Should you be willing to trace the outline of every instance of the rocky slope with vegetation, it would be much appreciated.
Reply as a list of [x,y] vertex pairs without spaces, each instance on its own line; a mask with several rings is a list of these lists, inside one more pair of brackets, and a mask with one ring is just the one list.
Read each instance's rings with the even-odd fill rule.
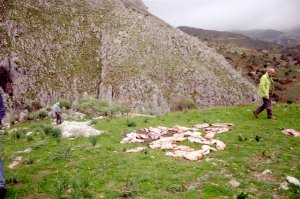
[[0,67],[8,69],[13,80],[14,96],[9,105],[15,109],[23,109],[33,101],[39,101],[43,104],[48,105],[61,98],[77,102],[85,95],[89,95],[112,102],[123,103],[138,112],[152,111],[161,113],[176,109],[177,104],[189,102],[201,107],[206,107],[216,105],[228,105],[251,102],[257,98],[255,87],[244,78],[228,63],[224,57],[202,42],[169,25],[151,14],[140,0],[109,0],[61,1],[6,0],[1,2],[1,15],[0,36],[1,40],[0,61]]
[[266,72],[267,67],[275,67],[277,71],[277,75],[274,79],[275,83],[275,91],[273,94],[273,99],[280,102],[300,102],[300,50],[299,46],[291,47],[281,46],[275,43],[252,39],[243,35],[234,33],[210,30],[206,30],[188,27],[178,27],[183,31],[198,38],[209,46],[215,48],[217,52],[223,55],[230,64],[245,77],[250,81],[258,85],[260,77]]

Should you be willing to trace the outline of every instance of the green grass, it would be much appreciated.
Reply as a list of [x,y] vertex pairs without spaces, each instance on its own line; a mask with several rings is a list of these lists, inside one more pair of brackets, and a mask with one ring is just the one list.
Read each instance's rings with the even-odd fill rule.
[[[138,117],[129,119],[136,125],[128,125],[128,118],[117,118],[100,120],[94,125],[98,129],[109,132],[98,137],[97,147],[91,147],[90,138],[58,139],[46,134],[43,138],[35,132],[30,142],[23,138],[15,139],[9,134],[3,134],[3,155],[8,186],[7,198],[163,198],[235,198],[239,195],[246,195],[250,198],[299,198],[300,187],[292,186],[286,191],[279,189],[280,183],[284,182],[287,175],[293,176],[300,179],[300,139],[285,135],[280,132],[282,128],[291,128],[300,131],[300,106],[294,104],[290,105],[278,104],[273,107],[276,120],[267,120],[265,112],[261,114],[259,119],[254,118],[251,111],[257,106],[224,107],[202,110],[169,113],[155,118]],[[119,144],[124,134],[133,130],[151,126],[164,126],[171,127],[177,124],[185,126],[189,126],[204,122],[231,122],[235,124],[232,131],[217,135],[227,146],[226,150],[211,153],[200,162],[178,159],[165,156],[165,151],[147,148],[147,153],[125,153],[124,150],[138,146],[143,146],[143,144]],[[9,169],[8,166],[16,156],[23,156],[23,161],[14,169]],[[40,122],[44,125],[45,121],[28,122],[20,128],[32,127],[38,128]],[[34,148],[30,154],[17,154],[16,151],[22,151],[29,147]],[[241,183],[239,187],[233,187],[228,183],[233,178]],[[266,169],[272,170],[271,174],[264,176],[259,175]],[[196,144],[189,144],[195,147],[201,147]]]

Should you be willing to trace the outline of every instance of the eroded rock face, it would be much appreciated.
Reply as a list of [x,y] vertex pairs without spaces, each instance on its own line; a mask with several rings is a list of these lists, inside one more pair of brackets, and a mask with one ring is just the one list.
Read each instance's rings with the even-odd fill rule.
[[10,67],[14,81],[14,98],[11,106],[18,103],[21,108],[35,99],[47,105],[60,98],[65,98],[77,102],[85,93],[114,102],[120,102],[126,104],[137,112],[144,112],[149,110],[161,113],[170,111],[173,98],[180,95],[193,100],[201,107],[217,105],[229,105],[249,102],[257,98],[255,87],[245,79],[229,65],[223,57],[197,39],[187,35],[176,28],[172,27],[148,12],[146,7],[141,0],[109,0],[63,1],[58,2],[23,0],[5,2],[6,13],[2,17],[0,25],[1,48],[0,53],[0,65]]

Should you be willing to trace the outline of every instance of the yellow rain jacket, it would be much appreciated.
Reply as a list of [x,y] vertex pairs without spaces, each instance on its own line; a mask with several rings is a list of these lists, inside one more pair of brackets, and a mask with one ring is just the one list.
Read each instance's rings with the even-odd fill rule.
[[269,99],[270,97],[270,93],[272,93],[274,89],[274,85],[273,81],[271,77],[269,77],[268,73],[266,73],[260,78],[260,82],[258,90],[258,95],[262,98],[264,98]]

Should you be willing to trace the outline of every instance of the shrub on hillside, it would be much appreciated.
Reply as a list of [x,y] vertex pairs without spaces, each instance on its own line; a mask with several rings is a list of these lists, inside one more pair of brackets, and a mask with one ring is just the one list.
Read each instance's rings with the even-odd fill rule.
[[103,116],[110,116],[111,118],[111,108],[109,107],[102,107],[100,110],[100,115]]
[[128,119],[127,119],[126,123],[127,121],[127,126],[130,127],[135,127],[136,125],[135,121]]
[[43,106],[42,106],[40,102],[36,101],[32,101],[34,102],[31,102],[31,109],[32,111],[36,111],[40,109],[42,109]]
[[123,114],[128,114],[130,112],[130,108],[129,108],[124,105],[120,104],[115,104],[117,105],[113,105],[109,107],[105,107],[101,109],[101,115],[111,117],[111,118],[118,114],[125,115]]
[[89,117],[102,116],[114,117],[116,114],[120,114],[122,115],[130,112],[130,109],[124,105],[120,104],[117,104],[110,106],[109,102],[104,100],[96,99],[92,97],[88,97],[81,100],[75,107],[76,110],[89,116]]
[[96,99],[92,97],[87,97],[89,98],[85,98],[80,101],[79,104],[77,104],[75,108],[79,111],[89,116],[96,116],[101,115],[101,110],[104,108],[109,107],[109,103],[106,101],[98,99]]
[[12,125],[16,124],[19,120],[19,119],[18,115],[11,115],[10,117],[10,121],[11,125]]
[[48,115],[47,111],[43,109],[39,109],[41,110],[35,111],[30,113],[24,117],[26,121],[27,120],[34,120],[41,119],[45,119]]
[[53,128],[50,133],[51,135],[52,136],[56,138],[60,137],[61,133],[61,130],[56,128]]
[[118,113],[122,115],[127,114],[131,111],[130,108],[124,105],[120,104],[115,104],[117,105],[113,105],[111,108],[115,111],[113,112]]
[[58,102],[60,103],[60,107],[65,107],[66,109],[70,109],[72,105],[70,101],[66,99],[60,99]]
[[16,130],[11,133],[11,137],[14,139],[21,139],[25,138],[26,133],[26,129],[19,129],[17,130]]
[[171,102],[171,110],[173,111],[177,111],[188,110],[195,109],[197,108],[197,104],[191,99],[181,96],[174,98]]

